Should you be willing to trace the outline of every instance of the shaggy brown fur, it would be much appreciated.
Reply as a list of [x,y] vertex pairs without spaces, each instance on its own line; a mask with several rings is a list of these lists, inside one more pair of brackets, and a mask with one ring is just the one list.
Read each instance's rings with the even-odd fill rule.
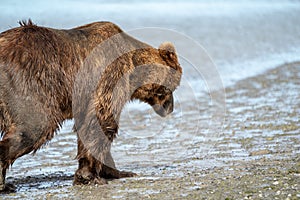
[[75,174],[74,184],[105,183],[105,178],[118,178],[131,176],[135,173],[118,171],[110,154],[110,144],[116,136],[118,129],[118,123],[121,111],[126,102],[133,99],[137,99],[150,104],[159,115],[164,116],[173,111],[173,97],[172,93],[179,84],[182,70],[178,62],[174,46],[169,43],[163,43],[160,48],[156,49],[129,36],[113,23],[107,22],[98,22],[68,30],[60,30],[36,26],[30,20],[26,22],[20,22],[20,27],[8,30],[0,34],[0,130],[2,139],[0,143],[0,191],[10,189],[5,183],[6,169],[19,157],[28,153],[37,151],[43,144],[51,139],[63,121],[74,117],[78,138],[78,150],[79,168]]

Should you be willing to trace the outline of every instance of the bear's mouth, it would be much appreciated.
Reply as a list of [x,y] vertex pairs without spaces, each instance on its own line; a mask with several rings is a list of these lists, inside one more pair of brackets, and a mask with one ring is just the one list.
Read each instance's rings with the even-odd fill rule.
[[162,105],[160,105],[156,104],[152,106],[152,107],[156,113],[162,117],[166,117],[168,115],[173,112],[173,102],[169,103],[165,103]]

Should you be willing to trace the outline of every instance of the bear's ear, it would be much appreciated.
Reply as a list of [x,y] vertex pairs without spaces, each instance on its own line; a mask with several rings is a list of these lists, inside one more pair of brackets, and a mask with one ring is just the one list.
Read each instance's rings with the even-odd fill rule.
[[175,46],[170,42],[166,42],[162,43],[159,47],[159,50],[164,50],[170,52],[176,53]]
[[173,44],[169,42],[165,42],[160,45],[158,50],[160,55],[167,64],[168,65],[171,67],[176,70],[180,70],[181,72],[181,68],[178,62],[178,61],[175,48]]

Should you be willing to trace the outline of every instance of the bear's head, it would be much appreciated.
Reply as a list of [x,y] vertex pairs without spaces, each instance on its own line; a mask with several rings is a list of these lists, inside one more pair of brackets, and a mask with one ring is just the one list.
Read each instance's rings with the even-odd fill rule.
[[132,91],[134,91],[130,99],[138,99],[150,105],[159,116],[165,117],[173,111],[173,93],[175,89],[179,86],[181,78],[182,73],[182,69],[178,61],[177,55],[173,43],[165,42],[160,45],[158,49],[152,48],[148,48],[136,50],[133,56],[133,63],[135,67],[134,73],[130,76],[131,87],[134,87]]

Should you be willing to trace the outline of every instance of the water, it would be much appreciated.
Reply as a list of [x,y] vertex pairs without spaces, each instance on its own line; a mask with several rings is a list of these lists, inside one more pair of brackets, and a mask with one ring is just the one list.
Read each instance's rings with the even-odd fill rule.
[[[184,72],[181,86],[175,92],[175,109],[173,114],[165,119],[158,117],[148,105],[136,102],[127,105],[122,113],[119,136],[113,144],[112,154],[120,168],[137,172],[141,176],[129,182],[129,189],[133,184],[149,180],[160,182],[165,180],[174,183],[174,177],[188,177],[187,173],[196,174],[203,169],[211,169],[242,160],[251,161],[258,157],[249,157],[250,152],[268,148],[272,152],[291,152],[286,154],[275,155],[271,154],[266,157],[282,158],[299,155],[299,101],[298,82],[300,73],[296,65],[276,73],[267,70],[276,69],[279,65],[300,60],[300,3],[296,1],[252,1],[248,0],[238,1],[228,0],[212,1],[152,1],[148,2],[134,1],[129,2],[117,0],[108,2],[92,0],[84,1],[55,0],[51,1],[35,1],[27,2],[12,0],[2,0],[0,6],[0,31],[15,27],[18,20],[31,18],[37,25],[59,28],[70,28],[95,21],[111,21],[119,25],[122,29],[135,37],[156,47],[164,41],[170,41],[175,44]],[[80,196],[71,186],[73,174],[77,167],[76,157],[76,135],[71,132],[73,120],[67,121],[56,137],[33,157],[29,155],[17,160],[8,174],[8,180],[19,185],[15,198],[54,194],[59,194],[55,197],[65,198],[67,194]],[[122,188],[123,182],[115,182],[103,190],[112,192],[116,196],[125,197],[120,188],[116,194],[110,187]],[[164,187],[148,190],[137,186],[137,189],[130,189],[131,193],[152,194]],[[87,187],[86,191],[92,191],[90,195],[99,194],[93,189]],[[267,72],[272,74],[259,75]],[[189,188],[199,187],[189,185]]]
[[[135,1],[128,2],[124,1],[89,1],[85,2],[64,0],[44,1],[32,1],[28,3],[21,2],[16,1],[2,1],[0,6],[1,12],[0,31],[16,26],[17,21],[30,18],[39,25],[61,28],[68,28],[95,21],[113,21],[129,32],[134,29],[151,27],[167,29],[186,35],[203,47],[216,65],[225,86],[247,77],[256,75],[268,69],[283,63],[299,60],[300,39],[299,22],[300,4],[295,1],[238,1],[203,1],[149,1],[145,2]],[[139,35],[142,40],[157,46],[164,40],[170,38],[169,33],[154,36],[145,34]],[[189,51],[191,58],[205,53]],[[182,45],[184,47],[178,52],[180,56],[189,47]],[[177,38],[179,41],[171,41],[178,44],[181,38]]]
[[[17,21],[30,18],[39,25],[60,28],[70,28],[95,21],[111,21],[117,24],[130,34],[132,30],[141,29],[140,31],[134,31],[133,35],[157,47],[163,40],[170,40],[180,47],[179,55],[187,55],[187,61],[209,56],[216,66],[225,87],[245,78],[259,74],[273,67],[284,63],[299,60],[300,50],[300,28],[299,23],[300,3],[296,1],[249,1],[245,0],[237,2],[232,0],[206,1],[149,1],[145,2],[137,1],[126,2],[117,0],[108,2],[92,0],[86,1],[72,1],[68,0],[40,1],[35,0],[30,3],[15,0],[9,1],[3,0],[0,6],[1,11],[0,16],[0,32],[15,26]],[[185,35],[197,43],[207,52],[195,51],[182,43],[182,39]],[[152,27],[148,34],[143,29]],[[160,33],[154,32],[159,29],[164,29]],[[184,66],[187,72],[191,66]],[[170,38],[170,30],[173,32]],[[180,37],[171,38],[175,35]]]

